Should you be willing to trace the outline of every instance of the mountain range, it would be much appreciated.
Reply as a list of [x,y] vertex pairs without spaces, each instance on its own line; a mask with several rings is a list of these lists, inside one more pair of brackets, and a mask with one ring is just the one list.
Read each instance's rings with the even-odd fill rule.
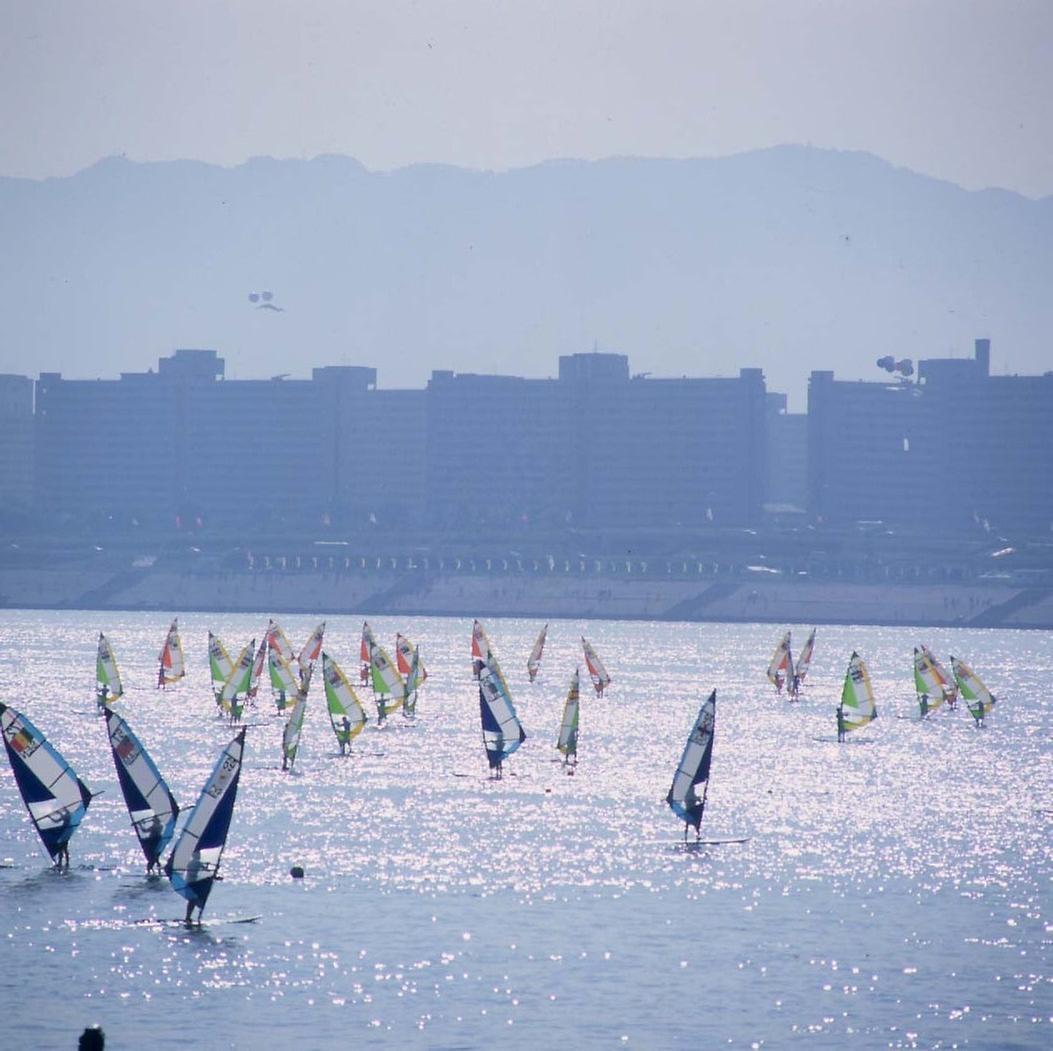
[[342,155],[302,160],[253,159],[231,169],[189,161],[142,163],[112,157],[69,177],[33,180],[0,177],[0,301],[3,305],[0,372],[92,378],[146,370],[176,347],[215,347],[236,379],[309,374],[313,365],[356,364],[377,366],[381,387],[420,387],[433,369],[554,376],[558,355],[595,349],[629,354],[631,371],[665,375],[729,375],[748,365],[764,368],[770,390],[787,391],[794,409],[804,410],[808,371],[827,368],[846,378],[884,378],[875,358],[968,355],[975,336],[992,337],[992,371],[1030,373],[1053,369],[1053,197],[1035,200],[1002,190],[971,191],[896,167],[868,154],[786,146],[721,158],[566,160],[498,173],[428,165],[377,173]]

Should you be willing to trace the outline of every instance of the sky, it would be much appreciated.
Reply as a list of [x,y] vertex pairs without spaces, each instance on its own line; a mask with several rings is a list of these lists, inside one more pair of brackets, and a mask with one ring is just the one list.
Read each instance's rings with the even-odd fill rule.
[[440,162],[481,169],[508,169],[556,158],[721,156],[783,143],[865,150],[904,167],[975,189],[996,185],[1034,198],[1053,194],[1053,3],[975,0],[696,0],[453,0],[449,2],[273,0],[55,2],[0,0],[0,175],[35,178],[68,175],[112,154],[140,161],[193,159],[230,166],[254,156],[304,157],[340,152],[382,171],[418,162]]

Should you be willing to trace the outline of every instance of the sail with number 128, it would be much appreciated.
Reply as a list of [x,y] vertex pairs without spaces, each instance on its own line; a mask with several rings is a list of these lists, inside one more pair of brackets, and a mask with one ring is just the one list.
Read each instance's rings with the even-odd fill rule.
[[850,731],[866,726],[878,716],[870,679],[866,664],[857,653],[853,652],[845,675],[840,706],[838,710],[845,731]]
[[[667,804],[685,823],[685,836],[690,825],[699,833],[707,797],[714,738],[716,692],[715,688],[701,706],[691,731],[667,796]],[[704,788],[700,796],[697,789],[701,784]]]
[[365,712],[357,696],[337,662],[323,652],[322,657],[323,681],[331,723],[338,742],[342,748],[347,746],[365,727],[367,720]]
[[173,889],[199,910],[203,910],[219,871],[219,866],[228,835],[241,771],[246,732],[244,728],[222,752],[185,824],[165,865],[165,871],[171,881]]
[[105,707],[119,699],[124,691],[116,661],[111,645],[104,634],[100,633],[98,641],[96,675],[96,696],[99,706]]
[[527,666],[529,681],[533,684],[538,673],[546,639],[548,624],[545,624],[541,630],[535,642],[527,662]]
[[162,689],[177,682],[185,675],[185,669],[183,653],[178,628],[178,618],[172,620],[165,643],[159,656],[158,688]]
[[59,858],[82,821],[93,795],[64,758],[46,739],[27,717],[5,704],[0,703],[0,729],[19,791],[35,828],[51,859]]
[[558,740],[556,746],[563,755],[565,764],[573,759],[576,764],[580,703],[580,671],[576,669],[571,679],[564,707]]
[[160,858],[173,836],[179,811],[176,801],[154,762],[137,736],[124,719],[114,712],[106,711],[106,717],[111,751],[120,786],[132,824],[146,859],[148,874],[155,866],[160,868]]
[[950,659],[953,674],[961,696],[965,699],[967,707],[978,725],[982,724],[985,716],[990,713],[997,702],[996,698],[966,662],[951,655]]

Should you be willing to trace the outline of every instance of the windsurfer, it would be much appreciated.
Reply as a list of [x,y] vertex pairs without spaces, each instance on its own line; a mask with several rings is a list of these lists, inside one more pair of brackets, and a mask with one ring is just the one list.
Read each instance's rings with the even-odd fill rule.
[[97,687],[97,702],[100,706],[105,707],[107,697],[109,692],[109,688],[107,684],[103,683]]
[[919,695],[920,713],[920,719],[926,718],[929,712],[929,699],[927,694],[923,693]]
[[795,701],[799,699],[800,679],[798,674],[794,672],[789,691],[790,699]]
[[350,742],[350,737],[351,723],[346,713],[342,719],[341,724],[342,730],[340,738],[341,755],[346,755]]
[[141,832],[143,845],[152,860],[148,861],[147,874],[151,875],[155,867],[159,875],[161,871],[160,848],[163,827],[159,817],[155,814],[139,822],[139,828]]
[[488,752],[488,759],[495,779],[501,779],[503,771],[504,739],[504,735],[499,732],[495,739],[493,749]]
[[162,658],[159,664],[159,668],[157,686],[158,688],[165,689],[164,663]]
[[837,711],[837,739],[839,743],[844,743],[846,739],[846,730],[843,704],[838,706]]

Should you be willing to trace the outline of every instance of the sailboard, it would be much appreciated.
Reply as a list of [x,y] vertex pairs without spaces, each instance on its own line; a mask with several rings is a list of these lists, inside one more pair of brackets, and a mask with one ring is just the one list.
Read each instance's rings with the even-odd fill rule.
[[255,662],[255,640],[252,640],[240,653],[231,673],[224,685],[218,698],[218,702],[221,708],[230,718],[232,722],[240,721],[244,705],[243,698],[250,688],[253,667]]
[[386,718],[404,704],[406,693],[405,683],[391,659],[381,645],[374,640],[370,648],[370,667],[371,681],[378,713],[378,724],[383,723]]
[[256,651],[251,670],[249,683],[246,696],[255,703],[255,699],[258,694],[259,684],[264,670],[267,666],[268,641],[265,635]]
[[278,712],[282,712],[296,695],[299,689],[299,684],[289,663],[277,649],[269,648],[268,653],[268,668],[272,691]]
[[297,656],[297,664],[301,680],[309,676],[321,652],[326,623],[323,621],[315,628]]
[[363,621],[360,648],[360,682],[365,685],[371,681],[371,648],[376,642],[375,636],[371,627],[367,621]]
[[276,651],[291,665],[295,660],[296,656],[280,624],[272,619],[268,623],[267,640],[269,649]]
[[597,696],[602,696],[606,688],[612,681],[603,664],[591,643],[582,636],[581,640],[586,664]]
[[519,720],[503,677],[496,673],[488,661],[483,660],[479,676],[479,695],[483,742],[490,768],[497,777],[501,776],[503,760],[513,753],[527,737]]
[[791,633],[788,629],[780,640],[768,665],[767,676],[769,680],[780,694],[785,684],[791,681],[794,673],[791,650]]
[[27,717],[8,705],[0,703],[0,729],[16,783],[32,822],[50,858],[58,867],[64,861],[68,868],[68,844],[82,821],[93,795],[69,764]]
[[[685,839],[689,825],[694,828],[698,837],[707,797],[714,739],[715,723],[716,689],[715,688],[701,706],[688,738],[666,799],[669,806],[685,823]],[[700,784],[703,790],[700,797],[698,790]]]
[[298,692],[283,730],[282,747],[283,760],[282,770],[292,769],[298,751],[304,719],[307,699],[306,692]]
[[922,644],[920,648],[922,649],[938,675],[941,682],[943,698],[949,710],[955,710],[959,691],[952,674],[948,672],[929,648]]
[[178,618],[174,618],[169,628],[165,642],[158,658],[159,666],[157,687],[163,689],[178,682],[185,674],[185,665],[182,647],[178,629]]
[[798,695],[808,673],[814,652],[816,629],[813,628],[795,664],[791,681],[791,692],[794,697]]
[[217,706],[220,702],[220,697],[224,686],[234,669],[234,665],[221,640],[210,631],[208,635],[208,650],[211,682]]
[[527,667],[529,680],[532,684],[535,680],[539,670],[547,635],[548,624],[546,623],[541,630],[535,642],[527,661]]
[[952,671],[958,689],[977,725],[982,726],[985,718],[993,709],[998,700],[966,662],[951,655],[950,659]]
[[154,762],[137,736],[124,719],[115,712],[106,711],[108,733],[114,765],[130,819],[146,859],[148,874],[155,868],[160,869],[160,858],[172,838],[179,812],[178,804]]
[[563,756],[565,766],[571,763],[577,765],[577,748],[579,724],[580,694],[580,678],[579,669],[575,669],[571,679],[564,707],[559,734],[556,747]]
[[409,719],[415,717],[419,692],[422,687],[427,676],[423,663],[420,658],[419,647],[413,647],[408,669],[405,675],[405,699],[403,705],[403,715]]
[[[396,665],[400,675],[407,676],[410,672],[414,652],[417,648],[407,636],[397,633],[395,647]],[[419,685],[423,685],[428,676],[423,661],[419,660],[419,668],[418,673],[420,681]]]
[[228,836],[241,771],[246,731],[244,727],[220,755],[165,864],[165,870],[174,890],[188,901],[187,919],[189,923],[192,906],[198,908],[199,920],[218,874],[222,855]]
[[473,622],[471,645],[472,670],[473,678],[478,681],[483,663],[489,659],[491,652],[490,642],[480,621],[476,618]]
[[357,696],[337,662],[322,652],[322,669],[323,681],[329,714],[332,726],[342,753],[366,725],[367,717]]
[[924,646],[915,647],[913,665],[915,686],[919,709],[918,720],[924,719],[932,712],[938,709],[945,701],[946,680],[931,658],[929,651]]
[[116,701],[123,695],[124,691],[115,656],[111,644],[101,632],[98,641],[96,671],[96,698],[101,709],[107,707]]
[[866,726],[877,717],[877,711],[868,670],[864,661],[857,653],[853,652],[850,659],[843,685],[841,703],[837,710],[838,730],[838,739],[843,740],[846,733]]

